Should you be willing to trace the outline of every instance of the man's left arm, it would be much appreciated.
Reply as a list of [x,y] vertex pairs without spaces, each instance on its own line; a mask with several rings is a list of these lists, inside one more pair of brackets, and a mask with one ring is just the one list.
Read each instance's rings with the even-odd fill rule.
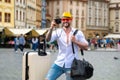
[[[88,50],[88,43],[84,36],[84,34],[82,32],[78,31],[78,34],[77,32],[76,37],[74,36],[71,37],[72,42],[79,46],[79,48],[83,49],[84,50]],[[75,38],[78,37],[78,39]]]

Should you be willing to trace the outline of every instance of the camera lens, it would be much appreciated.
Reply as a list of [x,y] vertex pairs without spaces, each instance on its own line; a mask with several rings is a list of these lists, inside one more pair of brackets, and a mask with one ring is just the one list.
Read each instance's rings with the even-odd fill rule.
[[61,19],[55,19],[55,23],[58,24],[62,23],[61,22]]

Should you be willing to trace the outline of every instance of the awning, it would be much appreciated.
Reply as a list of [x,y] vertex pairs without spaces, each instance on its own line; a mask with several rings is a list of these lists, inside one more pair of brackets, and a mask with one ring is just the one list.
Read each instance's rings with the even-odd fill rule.
[[0,32],[4,31],[2,30],[4,29],[0,27]]
[[105,38],[116,38],[114,39],[120,38],[120,34],[109,34],[104,37]]
[[34,36],[39,37],[37,36],[42,35],[43,35],[48,31],[46,27],[45,29],[33,29],[29,32],[31,33],[27,35]]
[[38,30],[34,30],[39,34],[37,35],[42,35],[46,33],[48,30],[49,29],[40,29]]
[[31,36],[36,36],[36,37],[40,35],[36,32],[37,31],[33,29],[31,32]]
[[6,37],[7,36],[19,36],[21,34],[25,35],[26,34],[32,30],[33,29],[19,29],[11,28],[7,28],[5,27],[4,29]]

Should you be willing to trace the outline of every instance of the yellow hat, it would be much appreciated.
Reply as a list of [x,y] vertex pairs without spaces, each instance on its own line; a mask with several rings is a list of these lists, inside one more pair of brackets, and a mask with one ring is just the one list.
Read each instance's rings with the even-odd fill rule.
[[62,17],[65,17],[72,18],[72,16],[70,12],[64,12],[62,15]]

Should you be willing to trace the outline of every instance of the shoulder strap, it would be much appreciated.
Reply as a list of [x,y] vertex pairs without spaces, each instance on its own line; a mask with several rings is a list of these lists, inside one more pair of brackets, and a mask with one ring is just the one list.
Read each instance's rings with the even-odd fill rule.
[[[72,46],[73,54],[75,54],[73,42],[72,41]],[[75,36],[77,34],[78,30],[74,30],[76,31],[72,34]],[[81,54],[83,57],[84,53],[83,50],[81,48]]]
[[73,34],[75,36],[77,33],[78,31],[77,28]]
[[[72,48],[73,54],[75,54],[73,42],[72,43]],[[75,36],[77,33],[78,31],[77,28],[73,34]]]

